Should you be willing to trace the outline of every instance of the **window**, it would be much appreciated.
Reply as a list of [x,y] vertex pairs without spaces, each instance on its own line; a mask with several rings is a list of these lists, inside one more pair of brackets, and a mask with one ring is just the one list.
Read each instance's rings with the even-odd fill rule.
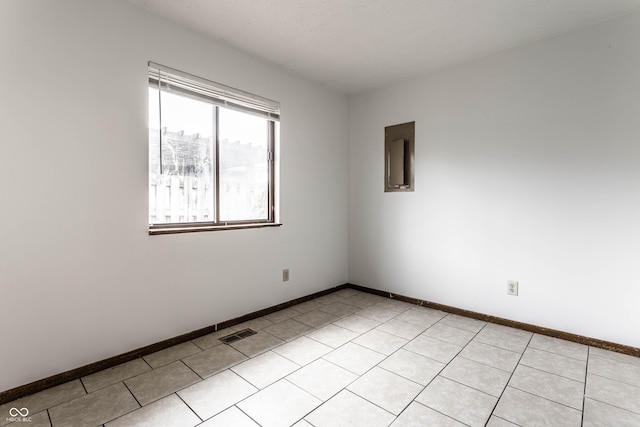
[[151,234],[155,234],[275,225],[275,148],[279,135],[279,103],[153,63],[149,63],[149,224]]

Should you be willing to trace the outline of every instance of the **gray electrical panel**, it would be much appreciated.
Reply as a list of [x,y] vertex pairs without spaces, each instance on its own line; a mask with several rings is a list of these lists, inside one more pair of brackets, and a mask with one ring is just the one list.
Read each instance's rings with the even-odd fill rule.
[[414,146],[415,122],[411,122],[402,124],[385,127],[385,192],[414,191]]

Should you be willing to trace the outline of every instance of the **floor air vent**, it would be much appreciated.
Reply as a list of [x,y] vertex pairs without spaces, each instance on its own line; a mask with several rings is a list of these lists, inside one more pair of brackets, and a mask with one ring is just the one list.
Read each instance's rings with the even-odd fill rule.
[[225,344],[230,344],[255,334],[257,334],[257,332],[251,329],[246,329],[239,331],[229,335],[223,337],[218,340],[222,341]]

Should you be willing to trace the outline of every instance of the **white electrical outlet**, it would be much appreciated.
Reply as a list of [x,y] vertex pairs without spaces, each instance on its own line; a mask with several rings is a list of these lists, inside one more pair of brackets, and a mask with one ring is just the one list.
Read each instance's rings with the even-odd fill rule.
[[283,282],[289,281],[289,269],[284,269],[282,272],[282,278]]
[[518,296],[518,282],[516,281],[508,281],[507,292],[508,295],[514,296]]

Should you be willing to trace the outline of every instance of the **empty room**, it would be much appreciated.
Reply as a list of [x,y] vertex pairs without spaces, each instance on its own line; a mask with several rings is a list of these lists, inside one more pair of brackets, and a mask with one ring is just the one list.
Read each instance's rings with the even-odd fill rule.
[[273,0],[0,0],[0,102],[2,209],[0,229],[0,426],[294,426],[586,426],[640,426],[640,0]]

